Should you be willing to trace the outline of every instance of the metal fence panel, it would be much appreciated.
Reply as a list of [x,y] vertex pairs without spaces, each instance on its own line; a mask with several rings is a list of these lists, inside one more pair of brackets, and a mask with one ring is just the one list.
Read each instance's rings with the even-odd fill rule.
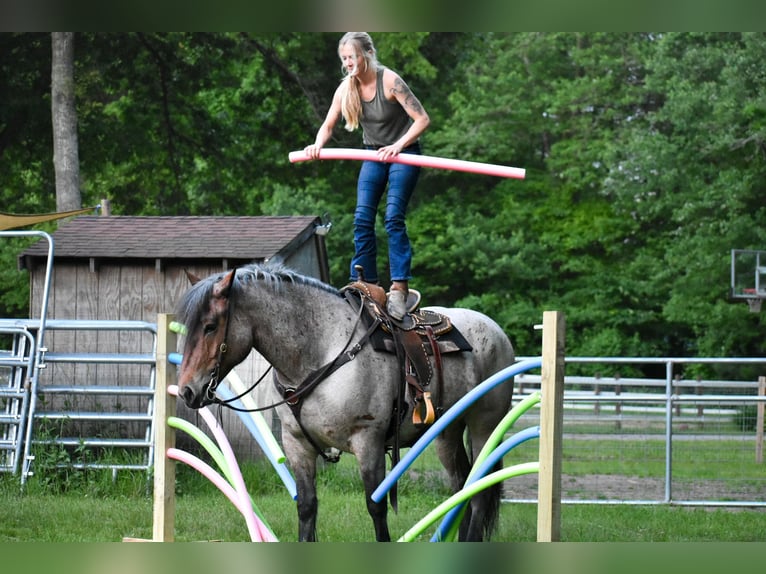
[[[751,380],[711,380],[683,379],[677,372],[679,365],[724,363],[736,368],[757,366],[766,368],[766,358],[667,358],[567,357],[566,364],[604,364],[613,370],[619,365],[648,363],[665,367],[665,377],[661,379],[585,376],[565,376],[562,501],[566,503],[610,504],[653,504],[748,507],[766,506],[766,476],[763,465],[764,376]],[[505,482],[505,501],[536,502],[536,477],[532,475]],[[539,375],[526,373],[515,378],[515,402],[539,388]],[[505,459],[505,465],[524,461],[535,456],[534,446],[528,446],[526,451],[512,452]],[[539,424],[538,413],[532,410],[517,422],[518,429]]]

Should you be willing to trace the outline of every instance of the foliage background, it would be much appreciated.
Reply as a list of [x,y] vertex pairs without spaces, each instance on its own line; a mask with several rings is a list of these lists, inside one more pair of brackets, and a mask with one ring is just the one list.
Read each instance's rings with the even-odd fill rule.
[[[539,342],[532,328],[546,309],[566,312],[568,355],[689,356],[757,356],[763,353],[764,318],[729,300],[730,249],[766,249],[766,33],[431,32],[427,33],[373,33],[381,62],[400,72],[429,112],[433,123],[422,139],[426,154],[525,167],[525,181],[435,170],[423,171],[407,220],[415,251],[413,287],[420,289],[426,304],[469,306],[491,315],[508,332],[521,356],[538,354]],[[82,33],[75,38],[77,100],[83,205],[94,205],[108,197],[115,215],[321,215],[333,220],[333,231],[327,236],[333,284],[345,284],[351,245],[356,169],[352,162],[288,163],[288,153],[311,143],[341,75],[336,50],[339,33]],[[0,211],[32,214],[55,210],[50,109],[50,33],[0,33]],[[0,242],[0,316],[27,316],[26,277],[15,262],[23,241]],[[361,135],[338,129],[332,147],[359,147]],[[385,261],[385,238],[381,226],[381,261]]]

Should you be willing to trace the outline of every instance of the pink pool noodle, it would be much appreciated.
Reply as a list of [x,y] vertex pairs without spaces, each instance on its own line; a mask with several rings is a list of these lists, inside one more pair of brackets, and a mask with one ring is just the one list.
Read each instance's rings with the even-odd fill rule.
[[202,408],[199,411],[203,419],[207,424],[213,433],[220,448],[231,469],[235,484],[235,489],[242,500],[243,506],[249,509],[244,515],[249,528],[255,528],[259,534],[261,541],[275,541],[276,539],[271,532],[256,515],[249,501],[249,497],[246,486],[234,454],[226,436],[212,412],[207,408]]
[[[209,465],[194,455],[186,451],[172,447],[167,450],[167,456],[172,459],[185,463],[199,472],[219,488],[238,510],[244,515],[249,511],[247,507],[243,507],[243,502],[232,486],[215,470]],[[259,541],[259,536],[253,536],[251,531],[251,538],[255,541]]]
[[[256,541],[277,541],[276,537],[264,523],[258,518],[253,509],[236,458],[226,437],[214,416],[207,408],[203,408],[198,411],[213,433],[233,475],[235,484],[234,493],[239,502],[232,501],[244,516],[252,539]],[[167,391],[170,395],[178,396],[178,385],[169,385]],[[212,481],[228,496],[227,490],[221,487],[216,480],[207,475],[204,475]],[[212,468],[210,469],[217,477],[222,478]],[[176,455],[185,452],[174,449]]]
[[[417,154],[401,153],[384,161],[387,163],[399,163],[434,168],[511,178],[525,179],[525,169],[486,163],[437,157]],[[383,161],[378,159],[376,150],[367,150],[348,148],[321,148],[318,159],[323,160],[333,159],[338,160]],[[289,161],[293,163],[312,160],[304,150],[289,152]]]

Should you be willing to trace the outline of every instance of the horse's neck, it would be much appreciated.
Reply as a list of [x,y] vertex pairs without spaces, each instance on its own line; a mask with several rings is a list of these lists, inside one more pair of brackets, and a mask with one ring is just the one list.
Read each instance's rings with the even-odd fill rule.
[[253,347],[277,369],[291,376],[298,376],[319,367],[339,354],[350,337],[354,327],[353,320],[344,319],[353,312],[345,300],[331,293],[298,284],[285,284],[278,291],[263,285],[251,290],[246,306],[253,326]]

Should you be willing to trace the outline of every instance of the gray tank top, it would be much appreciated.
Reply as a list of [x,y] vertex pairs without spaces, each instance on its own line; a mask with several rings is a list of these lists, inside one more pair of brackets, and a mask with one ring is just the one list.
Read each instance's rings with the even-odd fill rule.
[[362,116],[359,121],[363,129],[363,141],[365,145],[378,147],[392,144],[400,138],[410,127],[412,120],[397,100],[390,101],[385,98],[383,79],[384,68],[382,67],[377,71],[376,92],[375,96],[370,102],[362,100]]

